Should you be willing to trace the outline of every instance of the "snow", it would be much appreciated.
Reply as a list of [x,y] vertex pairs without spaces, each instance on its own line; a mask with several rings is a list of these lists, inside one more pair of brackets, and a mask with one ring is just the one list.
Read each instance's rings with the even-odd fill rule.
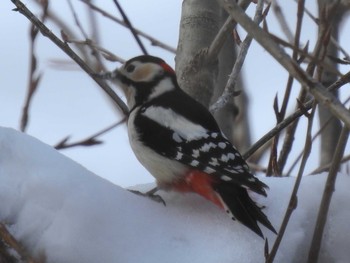
[[[11,233],[34,255],[44,254],[49,262],[202,262],[264,262],[263,249],[265,241],[240,224],[233,221],[221,210],[205,200],[193,194],[181,195],[177,193],[160,192],[166,203],[166,207],[161,204],[131,193],[90,172],[81,166],[34,138],[9,128],[0,128],[0,221],[6,224]],[[326,177],[326,174],[304,177],[298,196],[298,206],[292,217],[278,253],[275,262],[305,262]],[[349,246],[350,236],[347,229],[350,218],[349,186],[350,180],[349,175],[339,174],[327,224],[319,262],[347,263],[350,256]],[[267,207],[264,210],[277,230],[282,220],[294,182],[294,178],[262,178],[270,187],[268,198],[256,197],[257,202]],[[270,245],[274,242],[275,235],[263,228]],[[152,189],[153,185],[142,185],[135,188],[142,190]],[[126,171],[117,171],[125,176],[134,176]]]

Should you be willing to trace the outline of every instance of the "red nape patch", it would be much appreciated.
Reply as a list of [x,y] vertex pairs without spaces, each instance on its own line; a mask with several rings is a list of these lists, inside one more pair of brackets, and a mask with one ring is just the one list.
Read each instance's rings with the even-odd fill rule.
[[164,62],[160,64],[161,66],[164,70],[165,71],[171,74],[175,74],[175,72],[169,65]]
[[214,178],[211,176],[203,172],[195,170],[188,173],[184,180],[177,182],[173,185],[174,190],[181,192],[194,192],[202,196],[215,204],[221,208],[224,209],[224,207],[220,198],[219,198],[217,193],[213,190],[212,185],[214,182]]

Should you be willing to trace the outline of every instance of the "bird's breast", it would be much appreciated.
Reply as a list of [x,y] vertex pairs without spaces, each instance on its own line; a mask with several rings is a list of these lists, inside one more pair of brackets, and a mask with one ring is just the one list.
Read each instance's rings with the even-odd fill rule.
[[[135,118],[139,111],[136,109],[129,115],[128,124],[128,131],[129,141],[132,149],[139,162],[146,168],[157,181],[159,185],[165,185],[181,179],[185,175],[188,168],[183,164],[160,154],[144,144],[140,138],[140,127],[135,127]],[[157,138],[161,141],[163,138]]]

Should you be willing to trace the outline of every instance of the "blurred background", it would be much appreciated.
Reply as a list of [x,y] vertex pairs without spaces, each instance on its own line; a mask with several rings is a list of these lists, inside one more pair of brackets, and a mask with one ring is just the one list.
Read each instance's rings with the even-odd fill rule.
[[[39,34],[35,40],[34,53],[37,60],[37,67],[34,76],[42,75],[29,109],[29,119],[25,133],[53,146],[69,135],[69,142],[79,141],[119,121],[124,117],[115,107],[96,83],[48,39]],[[15,7],[10,0],[5,0],[0,3],[1,30],[0,67],[0,126],[9,127],[19,130],[24,106],[28,91],[31,49],[30,33],[31,23],[19,13],[11,10]],[[276,95],[282,101],[288,74],[266,51],[253,41],[245,62],[242,74],[249,100],[249,115],[253,144],[276,125],[273,108],[273,102]],[[129,147],[125,122],[98,138],[104,143],[88,147],[79,146],[59,151],[79,163],[96,174],[122,187],[153,182],[153,177],[138,163]],[[49,1],[49,11],[75,34],[76,40],[82,41],[86,39],[74,20],[74,13],[78,18],[81,26],[89,37],[93,35],[94,29],[98,31],[98,44],[124,60],[142,54],[134,38],[128,29],[97,13],[93,15],[95,22],[91,22],[91,10],[82,0],[71,1]],[[166,1],[158,0],[139,1],[135,0],[123,0],[119,1],[134,27],[146,33],[176,49],[179,33],[179,26],[181,14],[181,1],[171,0]],[[317,25],[305,14],[301,37],[302,47],[308,40],[310,48],[314,46],[317,35]],[[304,147],[306,121],[302,119],[296,135],[296,143],[287,164],[287,170]],[[295,29],[297,5],[293,0],[279,0],[279,4],[291,29]],[[150,54],[161,57],[174,67],[175,54],[153,45],[147,40],[141,38]],[[341,26],[339,44],[350,53],[350,22],[345,18]],[[267,20],[268,30],[281,38],[286,39],[274,11],[270,10]],[[121,20],[121,16],[113,1],[92,1],[95,5]],[[313,146],[312,153],[305,172],[309,172],[319,167],[319,145],[317,141]],[[295,81],[287,114],[293,112],[300,85]],[[42,10],[39,4],[34,1],[23,1],[32,12],[40,17]],[[62,27],[48,19],[45,24],[60,38]],[[316,0],[306,1],[306,7],[316,18],[318,13]],[[103,59],[104,64],[111,70],[121,65],[117,62],[113,62]],[[346,98],[349,94],[347,85],[341,89],[341,97]],[[255,10],[255,4],[251,4],[247,13],[253,17]],[[268,154],[258,163],[263,167],[267,166]],[[349,71],[349,65],[344,65],[339,67],[342,73]],[[243,40],[246,32],[238,26],[238,33]],[[114,86],[117,93],[124,99],[119,90]]]

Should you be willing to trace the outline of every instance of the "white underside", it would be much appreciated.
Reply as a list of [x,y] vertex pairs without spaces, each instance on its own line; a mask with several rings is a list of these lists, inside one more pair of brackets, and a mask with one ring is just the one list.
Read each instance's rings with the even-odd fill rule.
[[129,141],[132,149],[135,155],[142,165],[150,172],[153,177],[155,177],[159,185],[165,185],[179,179],[184,174],[187,169],[186,166],[174,160],[170,160],[158,154],[148,147],[143,145],[139,140],[136,130],[133,126],[135,115],[139,109],[137,108],[130,114],[128,122],[128,129]]

